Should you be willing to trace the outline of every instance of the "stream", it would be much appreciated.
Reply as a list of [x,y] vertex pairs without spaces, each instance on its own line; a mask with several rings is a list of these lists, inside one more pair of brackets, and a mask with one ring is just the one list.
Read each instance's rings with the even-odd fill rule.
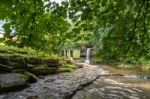
[[65,73],[50,75],[45,76],[41,76],[39,80],[36,83],[32,84],[27,88],[23,90],[14,92],[6,93],[0,95],[0,99],[150,99],[150,80],[148,79],[143,79],[146,77],[142,77],[138,75],[127,75],[129,74],[122,75],[111,73],[109,71],[98,65],[88,65],[83,63],[79,63],[83,65],[83,68],[78,69],[75,71],[71,73]]

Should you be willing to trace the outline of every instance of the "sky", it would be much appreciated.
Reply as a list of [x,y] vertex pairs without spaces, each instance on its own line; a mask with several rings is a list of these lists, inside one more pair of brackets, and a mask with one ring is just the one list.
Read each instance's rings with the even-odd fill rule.
[[3,36],[3,34],[2,35],[1,33],[3,33],[3,29],[2,27],[4,23],[5,22],[0,20],[0,34],[0,38],[4,37]]
[[60,4],[62,1],[65,1],[63,0],[51,0],[49,1],[54,1]]
[[3,30],[2,26],[4,25],[4,21],[0,20],[0,31],[4,31]]

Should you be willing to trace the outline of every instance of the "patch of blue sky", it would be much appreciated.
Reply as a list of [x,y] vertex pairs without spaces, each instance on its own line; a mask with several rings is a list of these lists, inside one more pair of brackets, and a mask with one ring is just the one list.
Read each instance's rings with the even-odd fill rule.
[[3,26],[5,22],[6,21],[0,20],[0,31],[4,31]]

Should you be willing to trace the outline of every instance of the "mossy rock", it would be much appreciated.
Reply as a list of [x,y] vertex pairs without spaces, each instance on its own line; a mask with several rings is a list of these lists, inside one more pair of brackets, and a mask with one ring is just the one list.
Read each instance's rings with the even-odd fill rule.
[[76,70],[77,68],[77,66],[73,64],[66,64],[60,68],[59,71],[60,72],[72,72]]
[[10,61],[9,62],[9,57],[8,56],[0,55],[0,64],[2,64],[9,65]]
[[27,59],[27,57],[24,59],[26,63],[31,64],[37,65],[38,64],[42,64],[43,62],[44,61],[40,58],[32,57],[28,57]]
[[65,67],[68,68],[73,69],[77,69],[77,66],[74,64],[66,64]]
[[25,64],[24,64],[17,62],[12,62],[11,61],[10,66],[14,68],[12,69],[25,69],[26,68]]
[[2,54],[11,52],[8,50],[0,50],[1,55]]
[[53,74],[58,73],[58,69],[52,68],[43,68],[39,69],[41,68],[36,69],[38,68],[32,70],[32,72],[33,74],[38,75],[42,75]]
[[58,67],[62,65],[58,62],[48,62],[46,63],[48,67]]
[[37,81],[38,79],[38,77],[33,74],[29,72],[26,72],[22,74],[25,75],[26,79],[28,79],[28,82],[33,83]]
[[45,65],[40,65],[35,67],[31,70],[28,71],[36,75],[44,75],[51,74],[58,73],[58,68],[54,67],[49,67]]
[[60,67],[59,72],[73,72],[74,70],[75,69],[67,68],[61,68]]
[[[0,64],[4,65],[2,66],[0,66],[0,73],[6,73],[10,72],[17,73],[22,73],[29,72],[36,75],[45,75],[50,74],[59,73],[60,68],[74,69],[75,68],[67,67],[63,67],[64,64],[66,64],[66,59],[57,55],[45,53],[41,51],[39,52],[36,51],[31,49],[23,49],[12,47],[0,46],[0,53],[3,53],[1,54],[0,55]],[[1,69],[2,68],[4,69]]]
[[48,58],[43,60],[45,64],[49,67],[58,67],[62,65],[59,59],[52,59]]
[[25,57],[17,56],[13,55],[15,56],[9,56],[10,62],[13,63],[11,62],[18,63],[20,65],[25,66],[26,62],[24,58]]
[[22,73],[26,72],[26,69],[14,69],[10,72],[15,73]]
[[27,86],[27,82],[28,80],[24,75],[16,73],[9,73],[5,74],[0,74],[0,93],[4,92],[15,91],[13,90],[18,90]]
[[0,71],[9,72],[11,72],[13,69],[13,67],[1,64],[0,65]]

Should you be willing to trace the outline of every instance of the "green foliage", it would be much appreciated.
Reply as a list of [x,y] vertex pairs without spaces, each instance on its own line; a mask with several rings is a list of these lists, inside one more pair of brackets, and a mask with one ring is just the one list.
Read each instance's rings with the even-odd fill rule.
[[[9,2],[5,0],[1,0],[0,3],[0,19],[6,21],[5,25],[3,26],[5,30],[4,39],[4,43],[11,45],[15,45],[19,47],[24,47],[24,46],[33,48],[40,51],[43,50],[45,51],[56,52],[59,50],[66,49],[79,45],[92,45],[95,49],[99,57],[103,60],[114,60],[126,62],[141,62],[140,58],[149,59],[150,55],[150,45],[149,47],[150,37],[149,26],[150,14],[148,13],[150,10],[150,0],[89,0],[74,0],[64,1],[60,4],[46,0],[9,0]],[[9,39],[10,34],[12,33],[12,29],[14,29],[17,36],[17,40],[12,43],[12,40]],[[70,22],[66,20],[72,20]]]
[[[65,42],[66,34],[67,29],[68,31],[69,24],[66,20],[64,14],[65,16],[66,10],[63,8],[68,5],[67,4],[66,2],[63,2],[62,6],[58,6],[58,4],[53,2],[48,2],[41,0],[24,0],[20,1],[16,0],[11,0],[8,2],[7,2],[3,0],[1,1],[0,2],[0,10],[1,8],[2,12],[0,12],[0,19],[5,19],[5,25],[3,26],[5,30],[5,35],[4,33],[5,39],[5,43],[11,45],[12,45],[12,40],[9,39],[12,32],[11,33],[11,29],[14,29],[15,31],[15,35],[17,35],[17,39],[14,43],[13,45],[15,45],[19,47],[23,47],[26,46],[47,51],[53,51],[59,47],[59,46]],[[48,8],[49,10],[49,11],[47,10]],[[61,15],[59,14],[62,13]],[[56,9],[57,7],[57,11]]]
[[70,0],[71,4],[72,5],[70,9],[74,9],[69,12],[74,15],[81,10],[82,14],[72,18],[77,21],[80,17],[81,18],[77,25],[81,29],[85,30],[86,31],[91,31],[94,33],[88,37],[92,40],[91,41],[93,46],[95,46],[97,52],[99,57],[104,60],[114,60],[128,62],[138,62],[141,57],[149,58],[149,48],[150,36],[148,20],[150,19],[150,15],[148,12],[150,9],[149,4],[150,6],[150,1],[146,0],[124,0],[120,1],[116,0],[81,0],[76,0],[74,1]]

